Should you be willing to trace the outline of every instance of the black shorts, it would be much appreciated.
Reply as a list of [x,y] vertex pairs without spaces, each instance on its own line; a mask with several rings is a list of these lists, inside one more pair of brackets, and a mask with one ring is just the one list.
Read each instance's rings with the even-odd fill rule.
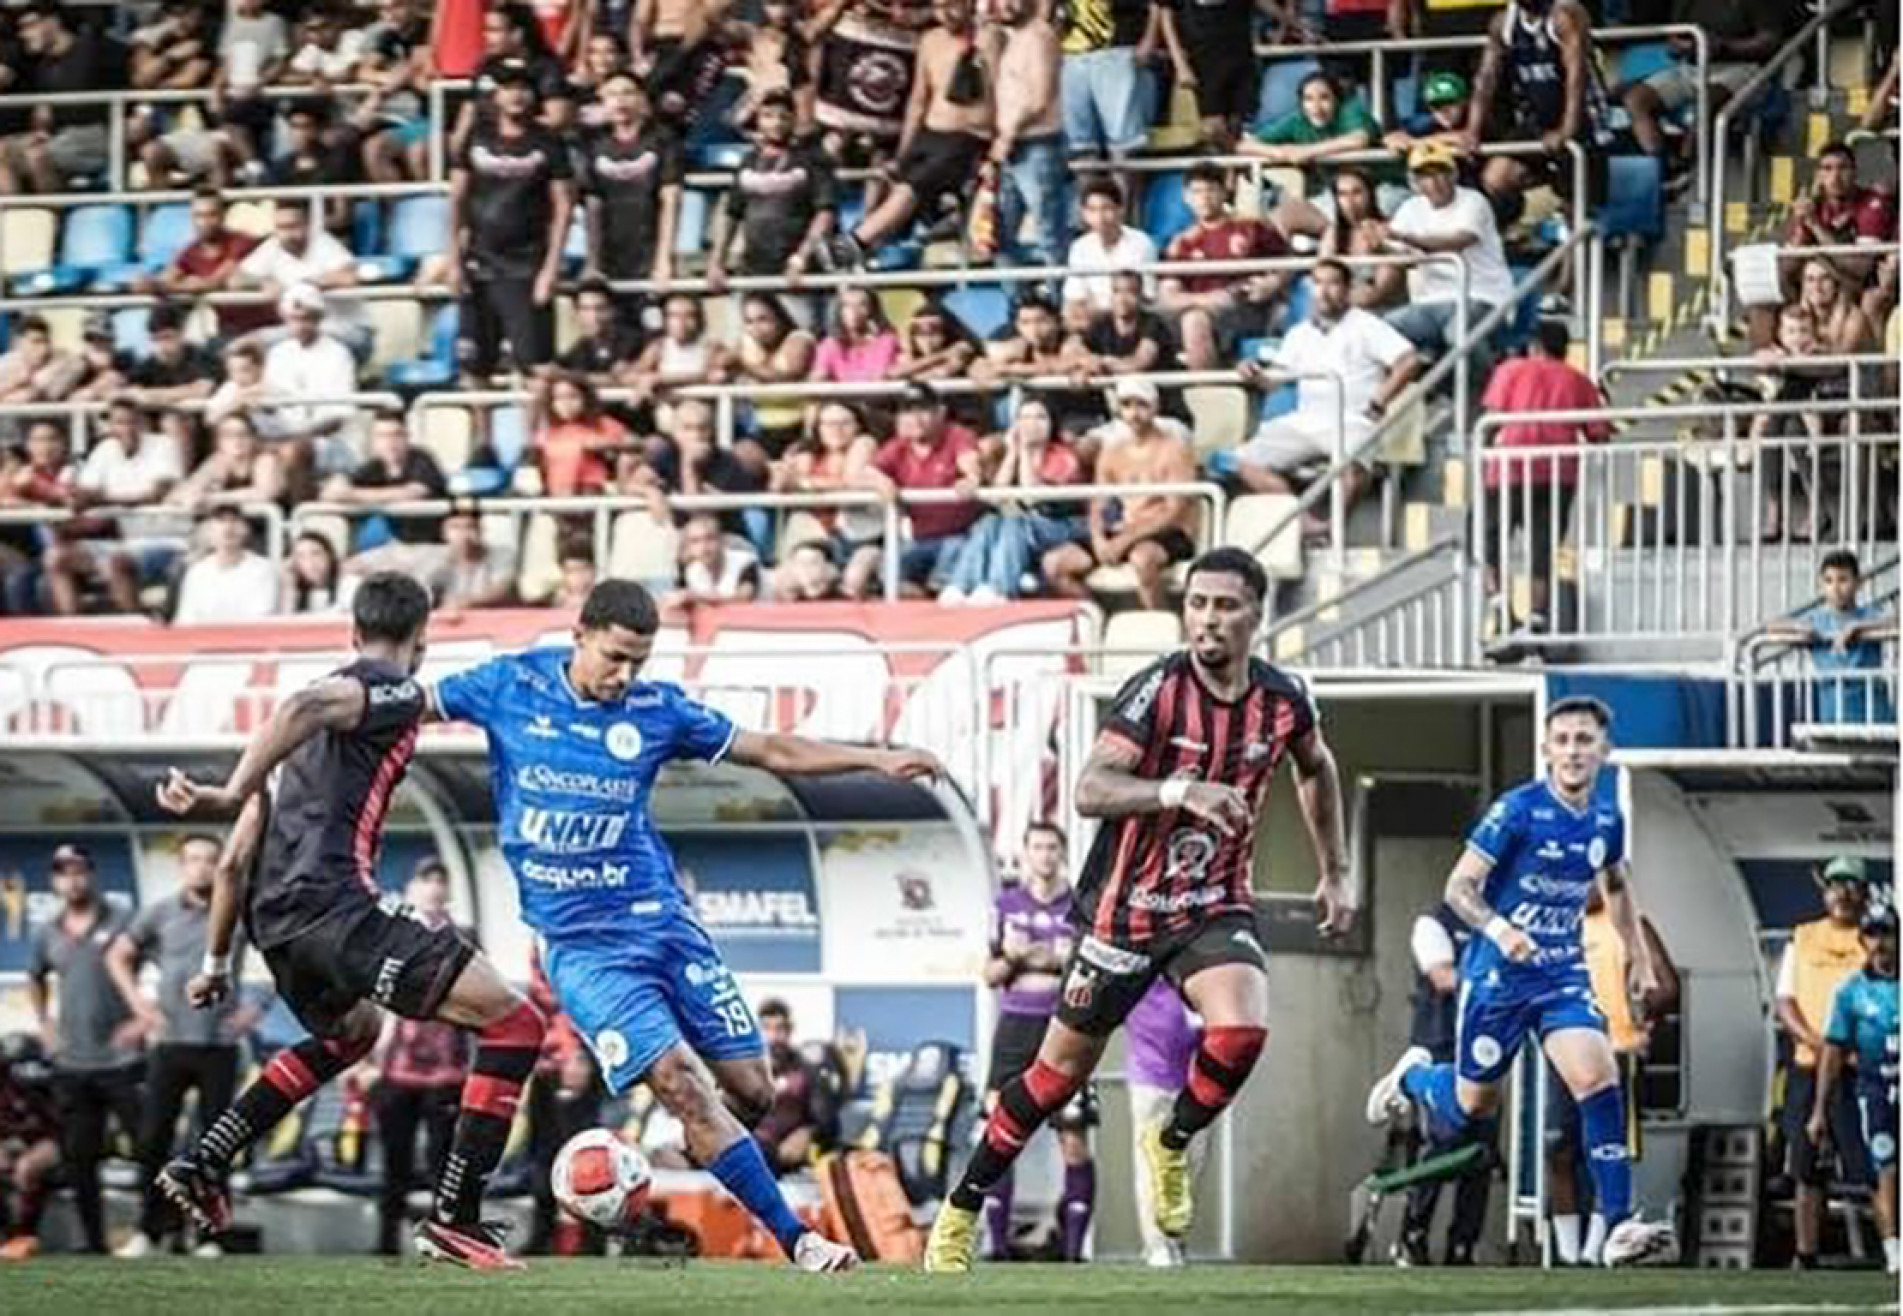
[[[1506,507],[1501,509],[1499,490],[1488,490],[1489,508],[1494,514],[1483,547],[1485,563],[1496,570],[1500,565],[1502,529],[1509,542],[1515,530],[1525,527],[1528,539],[1527,555],[1534,577],[1544,580],[1550,577],[1554,536],[1553,523],[1558,520],[1557,539],[1565,543],[1576,486],[1569,484],[1537,483],[1528,491],[1524,485],[1507,486]],[[1504,528],[1497,523],[1502,518],[1506,523]]]
[[987,140],[964,132],[945,132],[923,129],[916,134],[910,147],[895,165],[899,179],[911,188],[921,210],[927,210],[942,197],[960,195],[970,186],[987,145]]
[[1139,948],[1117,946],[1088,935],[1074,949],[1065,973],[1057,1016],[1066,1026],[1093,1037],[1105,1037],[1118,1028],[1161,974],[1179,988],[1197,972],[1220,964],[1245,963],[1266,973],[1266,961],[1253,912],[1232,911],[1215,915],[1180,931],[1156,938]]
[[361,909],[329,918],[281,944],[262,951],[280,995],[300,1021],[317,1037],[336,1036],[342,1029],[344,1017],[359,1003],[368,1000],[406,1018],[432,1020],[460,974],[476,951],[449,923],[433,930],[411,916],[391,897],[379,902],[364,900]]
[[1256,117],[1260,95],[1261,69],[1246,41],[1241,47],[1203,41],[1190,45],[1187,54],[1197,81],[1195,94],[1199,115],[1205,119],[1224,119],[1247,124]]
[[502,346],[506,340],[514,366],[524,374],[553,360],[554,332],[554,304],[539,306],[533,300],[534,276],[514,276],[482,273],[465,267],[463,293],[459,304],[458,361],[466,372],[480,377],[496,374],[501,364]]
[[1860,1116],[1855,1097],[1855,1076],[1848,1074],[1841,1075],[1826,1113],[1829,1149],[1821,1149],[1810,1140],[1805,1130],[1816,1098],[1816,1071],[1792,1066],[1787,1070],[1785,1095],[1781,1123],[1786,1141],[1788,1174],[1797,1184],[1822,1188],[1829,1183],[1835,1170],[1844,1182],[1863,1183],[1869,1180]]
[[1154,543],[1165,550],[1169,563],[1188,561],[1197,555],[1195,540],[1182,527],[1172,526],[1145,537],[1138,543]]
[[[1048,1016],[1000,1013],[994,1033],[990,1059],[986,1075],[986,1094],[994,1093],[1025,1072],[1036,1058],[1049,1023]],[[1048,1121],[1057,1132],[1082,1132],[1098,1126],[1101,1121],[1095,1083],[1086,1081]]]

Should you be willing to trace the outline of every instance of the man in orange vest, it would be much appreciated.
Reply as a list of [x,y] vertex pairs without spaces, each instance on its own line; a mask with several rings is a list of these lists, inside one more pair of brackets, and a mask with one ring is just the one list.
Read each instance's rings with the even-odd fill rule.
[[[1679,977],[1654,924],[1640,913],[1640,931],[1649,946],[1658,984],[1653,990],[1634,997],[1629,953],[1609,914],[1602,894],[1596,887],[1589,892],[1580,934],[1595,1005],[1603,1014],[1626,1096],[1627,1142],[1634,1160],[1638,1159],[1638,1077],[1652,1039],[1653,1023],[1676,1009],[1679,995]],[[1545,1123],[1548,1193],[1556,1257],[1561,1265],[1581,1265],[1585,1225],[1580,1196],[1580,1123],[1577,1105],[1569,1090],[1548,1067]]]
[[1863,966],[1865,956],[1858,928],[1866,906],[1867,869],[1863,859],[1843,855],[1828,861],[1819,874],[1826,917],[1796,925],[1779,967],[1775,992],[1776,1021],[1792,1043],[1793,1055],[1787,1071],[1781,1122],[1789,1152],[1789,1172],[1796,1185],[1795,1266],[1806,1269],[1816,1267],[1825,1188],[1834,1161],[1840,1161],[1845,1179],[1863,1180],[1863,1146],[1857,1111],[1848,1084],[1838,1089],[1827,1111],[1827,1149],[1810,1137],[1807,1127],[1815,1099],[1816,1068],[1824,1043],[1822,1035],[1837,988]]

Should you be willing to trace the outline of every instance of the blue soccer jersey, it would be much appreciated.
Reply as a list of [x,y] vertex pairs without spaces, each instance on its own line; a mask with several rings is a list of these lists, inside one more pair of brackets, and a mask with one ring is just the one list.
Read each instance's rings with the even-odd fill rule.
[[618,1094],[640,1079],[660,1056],[681,1042],[714,1061],[759,1055],[763,1049],[755,1021],[731,973],[689,907],[670,853],[649,817],[649,799],[661,767],[676,759],[717,762],[731,749],[737,730],[726,717],[689,699],[673,684],[636,682],[619,701],[606,704],[581,698],[567,679],[568,650],[545,649],[493,660],[442,682],[435,690],[436,706],[445,717],[474,723],[487,733],[500,848],[517,881],[523,918],[546,943],[545,968],[561,1006],[594,1054],[608,1088]]
[[638,682],[614,705],[590,701],[573,692],[566,673],[569,650],[541,649],[495,659],[445,680],[436,687],[437,707],[446,718],[472,723],[487,733],[500,848],[519,884],[523,918],[535,931],[552,940],[583,933],[625,931],[631,919],[685,906],[671,855],[649,818],[649,801],[658,772],[673,759],[718,761],[732,745],[736,729],[726,717],[689,699],[671,684]]
[[1586,899],[1599,873],[1623,861],[1626,848],[1623,821],[1607,779],[1589,806],[1581,810],[1561,800],[1544,778],[1530,781],[1501,796],[1469,834],[1467,846],[1493,863],[1483,890],[1487,903],[1534,942],[1536,954],[1526,963],[1513,963],[1489,937],[1474,936],[1464,956],[1457,1026],[1457,1073],[1472,1082],[1494,1083],[1508,1070],[1529,1032],[1540,1038],[1571,1027],[1604,1031],[1604,1020],[1593,999],[1581,936]]
[[1827,1042],[1844,1048],[1856,1057],[1855,1092],[1866,1147],[1877,1170],[1896,1165],[1899,1052],[1899,985],[1896,977],[1880,977],[1866,968],[1846,979],[1836,991],[1825,1036]]

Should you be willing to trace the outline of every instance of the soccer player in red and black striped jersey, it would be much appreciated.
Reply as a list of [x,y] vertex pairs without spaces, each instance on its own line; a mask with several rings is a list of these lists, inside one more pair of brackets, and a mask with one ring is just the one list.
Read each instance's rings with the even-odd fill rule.
[[222,786],[203,785],[174,770],[158,792],[162,805],[174,812],[242,810],[215,879],[204,969],[186,988],[195,1005],[211,1004],[229,994],[231,937],[242,905],[251,943],[262,953],[282,997],[313,1036],[278,1054],[186,1153],[160,1171],[156,1185],[213,1234],[229,1224],[230,1204],[223,1180],[231,1162],[318,1088],[368,1054],[380,1035],[383,1009],[410,1019],[447,1021],[476,1033],[477,1045],[432,1213],[416,1231],[418,1252],[478,1270],[520,1268],[500,1249],[498,1228],[478,1218],[483,1190],[502,1153],[523,1086],[533,1069],[545,1031],[544,1017],[450,923],[429,927],[376,884],[382,826],[414,751],[428,700],[414,676],[424,654],[430,599],[420,583],[398,573],[377,573],[363,581],[353,601],[355,661],[285,700]]
[[1153,663],[1121,690],[1076,786],[1077,811],[1103,820],[1079,883],[1073,917],[1082,933],[1065,972],[1060,1004],[1033,1065],[1001,1090],[978,1146],[935,1222],[924,1263],[932,1272],[970,1269],[981,1202],[1036,1130],[1091,1075],[1109,1038],[1159,975],[1167,977],[1206,1025],[1185,1086],[1168,1119],[1144,1131],[1143,1148],[1159,1229],[1179,1240],[1190,1226],[1188,1143],[1233,1101],[1261,1053],[1267,1033],[1267,979],[1250,880],[1256,830],[1273,776],[1286,758],[1295,767],[1299,801],[1321,876],[1315,893],[1322,936],[1346,932],[1356,911],[1346,863],[1339,778],[1305,683],[1251,654],[1268,585],[1253,554],[1226,547],[1198,557],[1188,572],[1183,607],[1188,646]]

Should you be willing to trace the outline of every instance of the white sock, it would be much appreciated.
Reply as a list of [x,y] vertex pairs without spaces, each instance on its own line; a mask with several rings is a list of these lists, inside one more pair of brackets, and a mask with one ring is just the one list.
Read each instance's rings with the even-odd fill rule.
[[1555,1247],[1559,1260],[1565,1265],[1577,1265],[1580,1259],[1581,1247],[1581,1218],[1577,1213],[1552,1216],[1553,1232]]
[[1602,1261],[1602,1253],[1609,1227],[1604,1216],[1596,1212],[1591,1216],[1587,1234],[1582,1253],[1582,1260],[1589,1265],[1600,1265]]
[[1883,1239],[1883,1249],[1886,1261],[1886,1267],[1890,1273],[1897,1273],[1899,1268],[1899,1238],[1892,1237]]

